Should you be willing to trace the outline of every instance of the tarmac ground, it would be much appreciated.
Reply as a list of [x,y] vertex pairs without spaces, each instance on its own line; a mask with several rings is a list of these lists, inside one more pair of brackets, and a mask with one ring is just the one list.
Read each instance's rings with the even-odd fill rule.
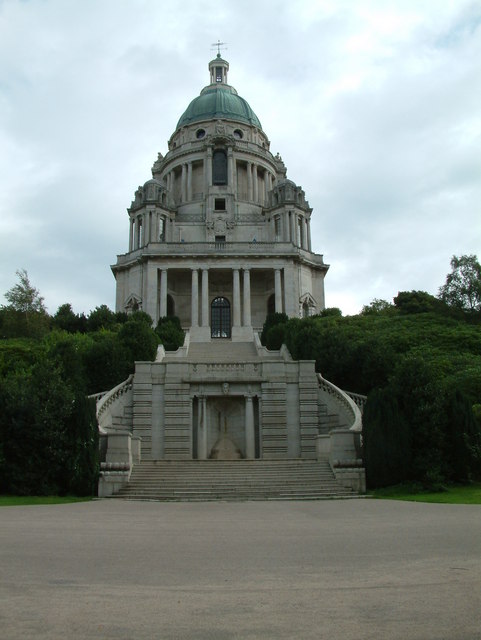
[[411,640],[481,640],[481,506],[472,505],[445,505],[362,499],[295,502],[246,502],[162,503],[107,500],[51,506],[5,507],[0,509],[0,639],[5,640],[123,639],[210,640],[270,638],[274,639]]

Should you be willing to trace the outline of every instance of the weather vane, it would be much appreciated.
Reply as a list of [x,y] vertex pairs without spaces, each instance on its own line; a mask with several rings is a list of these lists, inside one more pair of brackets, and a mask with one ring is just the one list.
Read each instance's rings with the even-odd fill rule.
[[227,43],[221,42],[219,39],[217,42],[218,43],[212,43],[211,47],[213,48],[210,50],[215,50],[216,47],[217,49],[217,57],[221,58],[221,52],[220,54],[221,48],[225,48],[223,49],[227,50],[227,46],[226,48]]

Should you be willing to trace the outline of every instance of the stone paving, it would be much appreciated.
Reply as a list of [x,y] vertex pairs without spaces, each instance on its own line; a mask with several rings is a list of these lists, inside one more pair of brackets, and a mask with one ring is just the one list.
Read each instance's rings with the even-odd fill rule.
[[481,638],[481,506],[434,505],[365,499],[297,502],[145,503],[107,500],[55,506],[7,507],[0,509],[0,636],[2,640],[25,639],[186,639],[203,640],[272,638],[279,639],[366,639],[473,640]]

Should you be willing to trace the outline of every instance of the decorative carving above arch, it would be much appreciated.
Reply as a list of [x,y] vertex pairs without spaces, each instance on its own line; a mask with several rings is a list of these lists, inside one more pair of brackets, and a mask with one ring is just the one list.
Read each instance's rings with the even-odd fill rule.
[[138,295],[134,294],[130,294],[125,303],[124,308],[127,313],[133,313],[136,311],[142,311],[142,299]]

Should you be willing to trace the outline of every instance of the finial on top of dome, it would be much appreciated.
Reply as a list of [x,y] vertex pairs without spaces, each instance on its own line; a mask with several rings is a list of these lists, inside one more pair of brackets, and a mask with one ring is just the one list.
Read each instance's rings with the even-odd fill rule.
[[221,54],[220,52],[222,46],[225,50],[228,47],[224,46],[228,43],[221,42],[219,39],[217,42],[218,43],[214,43],[211,45],[214,49],[217,48],[217,58],[221,58]]

